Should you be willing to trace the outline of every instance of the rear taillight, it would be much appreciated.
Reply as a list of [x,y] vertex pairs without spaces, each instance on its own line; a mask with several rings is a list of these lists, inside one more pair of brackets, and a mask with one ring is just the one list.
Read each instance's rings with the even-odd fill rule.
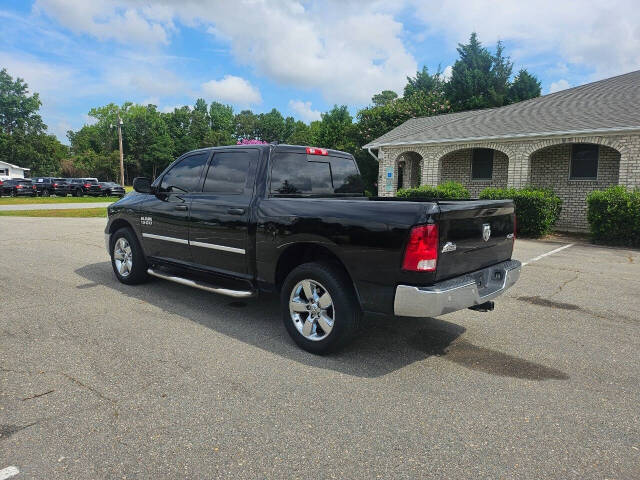
[[411,231],[406,248],[402,267],[403,270],[427,272],[435,271],[437,262],[438,252],[438,226],[434,224],[415,226]]
[[310,155],[320,155],[327,156],[328,154],[328,150],[323,148],[310,147],[306,147],[306,153]]
[[84,184],[85,189],[86,188],[90,188],[91,186],[91,184]]
[[16,185],[16,189],[21,189],[24,187],[21,185]]
[[57,188],[58,186],[57,182],[56,184],[55,182],[53,185],[54,188]]

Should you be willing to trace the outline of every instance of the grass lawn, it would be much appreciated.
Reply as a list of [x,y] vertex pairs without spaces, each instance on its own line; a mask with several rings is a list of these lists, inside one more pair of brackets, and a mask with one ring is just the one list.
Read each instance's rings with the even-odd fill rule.
[[128,193],[132,191],[133,191],[133,186],[125,186],[124,189],[125,187],[125,192]]
[[0,198],[0,205],[12,205],[35,204],[69,203],[84,203],[107,202],[114,202],[120,199],[117,197],[91,197],[87,196],[83,197],[74,197],[69,196],[65,197],[4,197]]
[[24,210],[4,211],[0,211],[0,216],[10,216],[33,217],[74,217],[78,218],[95,217],[107,217],[107,209],[103,206],[102,208],[66,209],[44,210]]

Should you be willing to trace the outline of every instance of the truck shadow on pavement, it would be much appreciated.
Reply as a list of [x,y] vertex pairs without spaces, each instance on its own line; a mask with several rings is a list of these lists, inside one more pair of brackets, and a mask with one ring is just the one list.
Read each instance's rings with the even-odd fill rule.
[[[79,268],[75,272],[96,286],[104,286],[132,298],[149,303],[172,315],[177,315],[230,337],[272,353],[309,366],[333,370],[341,373],[360,377],[371,378],[382,376],[432,356],[437,356],[467,368],[493,375],[539,381],[548,379],[565,380],[570,378],[561,371],[494,350],[471,344],[460,337],[465,331],[464,327],[440,319],[430,318],[400,318],[372,315],[365,316],[363,330],[353,342],[338,352],[325,356],[312,355],[298,348],[283,328],[277,295],[264,295],[254,299],[240,301],[169,282],[155,279],[146,284],[135,286],[121,285],[114,277],[110,262],[100,262]],[[76,288],[88,288],[85,283]]]

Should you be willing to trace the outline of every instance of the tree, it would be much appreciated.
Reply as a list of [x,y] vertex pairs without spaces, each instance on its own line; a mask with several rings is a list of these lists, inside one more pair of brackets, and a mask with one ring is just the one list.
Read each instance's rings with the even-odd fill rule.
[[167,126],[168,132],[173,141],[173,157],[176,158],[182,154],[197,148],[196,142],[190,135],[191,112],[188,106],[184,106],[179,108],[174,108],[173,112],[164,115],[164,120]]
[[216,142],[215,145],[226,145],[234,143],[233,135],[234,131],[234,119],[233,108],[229,105],[224,105],[218,102],[212,102],[209,108],[209,116],[211,124],[211,130]]
[[328,112],[321,114],[321,118],[318,129],[314,139],[315,146],[352,152],[356,150],[357,146],[353,140],[353,127],[352,118],[346,105],[339,106],[336,105]]
[[7,135],[11,135],[15,132],[19,132],[23,134],[40,134],[46,129],[46,125],[43,123],[38,111],[42,104],[39,97],[38,93],[29,94],[28,84],[22,79],[18,77],[14,80],[8,73],[4,67],[0,72],[0,133]]
[[8,73],[6,69],[1,69],[0,74],[0,158],[14,164],[31,169],[33,174],[57,175],[60,170],[60,161],[67,153],[67,148],[58,141],[54,136],[45,134],[46,126],[38,112],[41,104],[38,93],[30,93],[28,85],[22,78],[13,79]]
[[97,153],[92,150],[88,150],[70,158],[62,163],[61,174],[71,177],[76,177],[93,176],[105,180],[116,180],[119,176],[119,153],[116,149],[109,154]]
[[296,145],[313,145],[313,140],[310,126],[301,121],[295,121],[292,126],[292,130],[291,132],[285,141],[289,144]]
[[235,124],[234,135],[236,139],[249,139],[256,138],[256,132],[257,116],[250,110],[243,110],[236,115],[234,119]]
[[[157,110],[155,105],[133,105],[127,111],[124,119],[125,143],[125,155],[134,160],[139,171],[153,178],[173,160],[172,154],[174,147],[173,142],[169,134],[169,130],[163,118]],[[199,110],[198,115],[203,114]]]
[[417,93],[427,94],[441,92],[444,84],[440,67],[434,75],[429,74],[427,66],[423,66],[422,71],[417,71],[415,77],[407,77],[407,83],[404,89],[404,97],[408,98]]
[[475,32],[471,34],[469,44],[459,44],[457,49],[460,57],[453,66],[451,78],[445,85],[445,91],[453,109],[458,111],[499,106],[503,104],[508,80],[511,73],[510,61],[502,55],[502,44],[498,43],[497,56],[492,55],[480,42]]
[[496,52],[493,58],[493,63],[491,72],[493,77],[493,84],[490,90],[491,100],[492,106],[501,106],[507,104],[510,84],[509,81],[512,73],[513,65],[509,58],[504,56],[504,47],[501,41],[497,41]]
[[205,140],[208,135],[210,128],[210,121],[207,104],[205,100],[201,98],[197,99],[193,109],[191,112],[191,119],[189,133],[197,148],[209,146]]
[[363,145],[383,135],[411,118],[430,116],[446,113],[450,110],[450,105],[442,92],[434,92],[427,94],[420,92],[414,92],[411,96],[402,98],[388,104],[380,106],[375,106],[362,109],[357,113],[356,134],[357,144]]
[[372,102],[374,106],[383,106],[388,104],[392,102],[398,98],[398,96],[396,92],[389,90],[383,90],[381,93],[375,94],[372,98]]
[[281,113],[277,109],[273,108],[269,113],[262,113],[257,116],[255,127],[255,136],[260,139],[269,143],[272,142],[283,142],[285,137],[285,120]]
[[527,69],[521,69],[514,79],[510,87],[508,97],[509,103],[513,103],[538,97],[541,93],[541,84],[536,77],[528,73]]

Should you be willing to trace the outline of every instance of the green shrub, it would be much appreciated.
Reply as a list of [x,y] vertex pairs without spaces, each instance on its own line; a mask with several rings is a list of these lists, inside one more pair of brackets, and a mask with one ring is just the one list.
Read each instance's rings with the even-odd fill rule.
[[453,181],[448,181],[436,187],[425,185],[419,187],[406,189],[400,189],[397,193],[397,197],[404,198],[452,199],[469,199],[470,197],[469,191],[461,184]]
[[553,227],[557,221],[561,212],[562,200],[549,189],[538,189],[529,187],[520,190],[512,188],[487,188],[481,192],[479,198],[484,199],[511,199],[514,201],[517,218],[517,234],[523,236],[538,237],[550,233]]
[[601,191],[592,191],[587,198],[588,209],[587,216],[593,238],[596,242],[633,246],[640,246],[640,191],[627,190],[624,186],[615,186]]

